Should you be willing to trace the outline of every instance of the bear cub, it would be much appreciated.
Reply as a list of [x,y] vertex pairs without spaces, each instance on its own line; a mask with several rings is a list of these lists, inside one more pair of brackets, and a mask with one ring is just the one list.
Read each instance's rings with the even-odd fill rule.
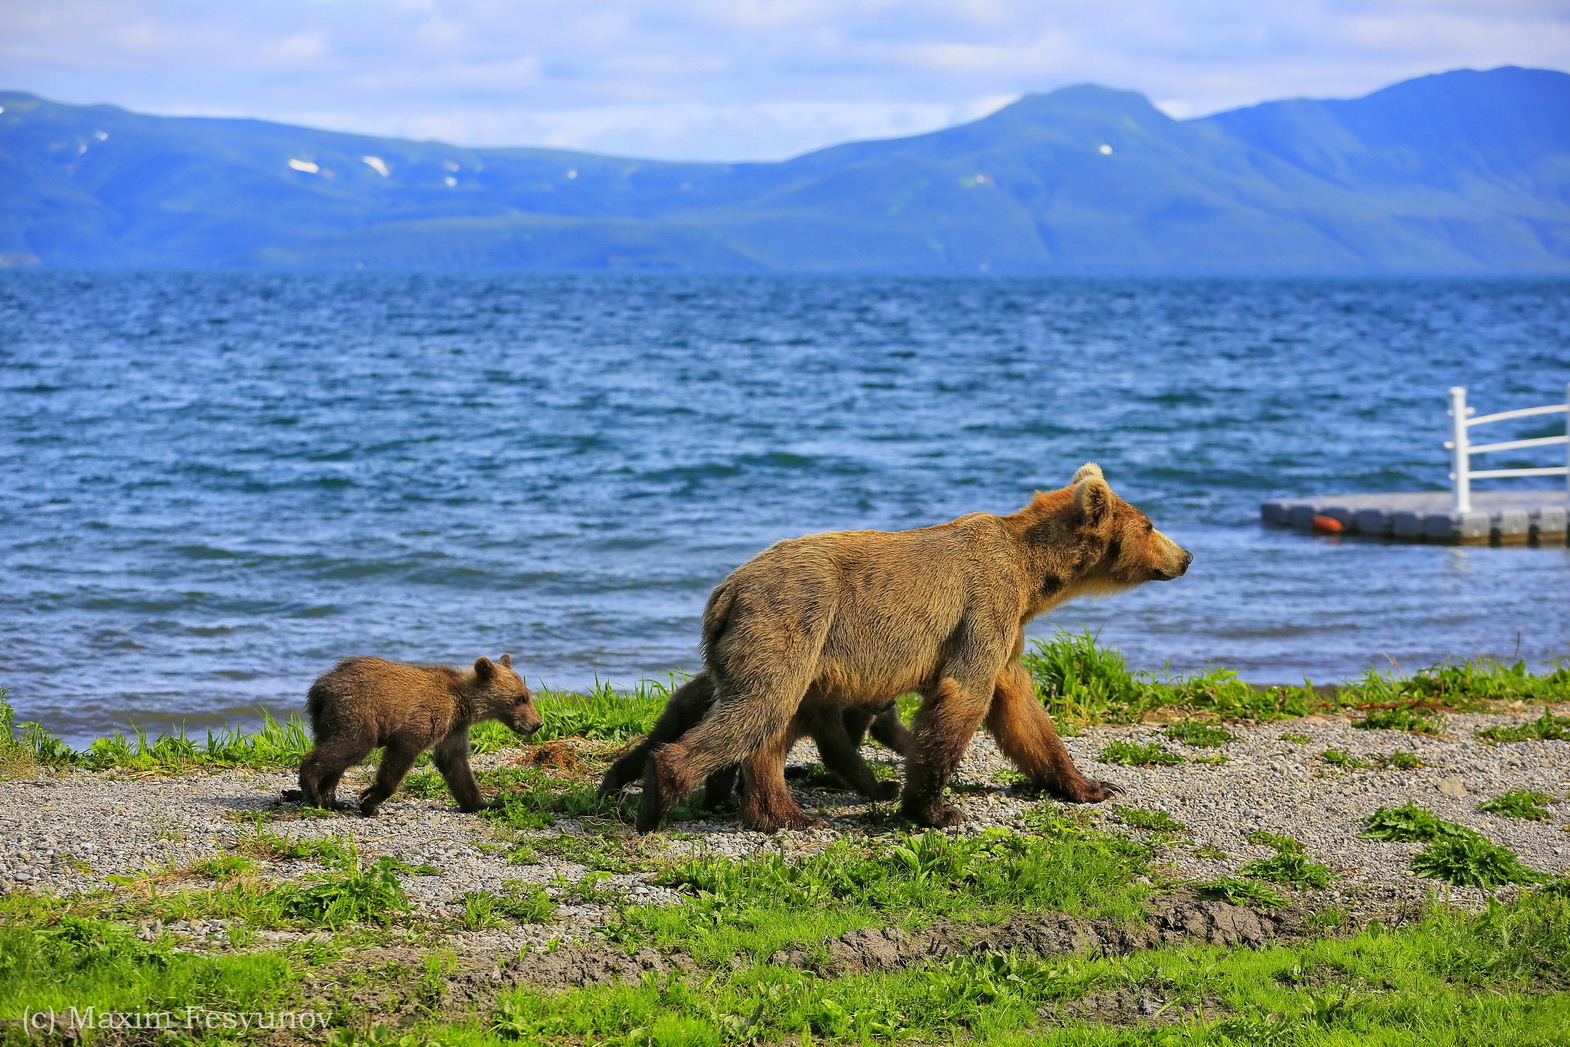
[[385,750],[373,784],[358,797],[362,816],[375,816],[381,804],[393,793],[421,753],[428,749],[460,810],[468,813],[486,807],[470,767],[469,728],[477,722],[495,719],[523,737],[532,734],[542,725],[531,692],[513,669],[509,654],[495,662],[480,656],[469,670],[447,665],[415,665],[368,657],[345,658],[311,685],[306,706],[315,739],[314,749],[302,760],[299,775],[300,790],[284,790],[284,799],[332,810],[348,807],[335,796],[341,775],[380,745]]

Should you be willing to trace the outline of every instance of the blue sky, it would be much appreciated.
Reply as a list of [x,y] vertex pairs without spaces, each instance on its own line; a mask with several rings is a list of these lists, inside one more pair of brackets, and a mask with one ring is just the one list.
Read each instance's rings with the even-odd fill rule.
[[270,0],[6,0],[0,7],[0,85],[72,103],[109,102],[140,111],[179,115],[244,115],[327,128],[485,145],[544,145],[659,158],[775,159],[845,140],[917,133],[981,116],[1022,94],[1088,81],[1141,91],[1174,116],[1194,115],[1281,97],[1348,97],[1424,73],[1512,64],[1563,69],[1570,65],[1570,2],[1563,0],[1029,0]]

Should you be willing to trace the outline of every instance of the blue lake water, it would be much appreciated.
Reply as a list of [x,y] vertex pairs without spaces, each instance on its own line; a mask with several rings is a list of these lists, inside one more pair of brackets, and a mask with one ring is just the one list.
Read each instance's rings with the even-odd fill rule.
[[[1570,283],[1559,281],[1293,281],[518,274],[91,273],[0,272],[0,683],[19,712],[78,742],[128,724],[204,726],[298,708],[311,678],[348,653],[443,661],[511,651],[531,683],[575,687],[694,668],[702,602],[728,570],[775,539],[826,529],[920,527],[973,511],[1010,512],[1088,460],[1196,556],[1187,578],[1064,608],[1034,628],[1092,628],[1140,668],[1229,666],[1256,682],[1343,679],[1371,665],[1409,669],[1451,656],[1485,654],[1538,661],[1570,655],[1570,554],[1564,549],[1455,548],[1336,542],[1261,527],[1257,504],[1271,496],[1444,487],[1445,387],[1464,383],[1483,411],[1558,401],[1570,376]],[[1554,420],[1513,430],[1527,436],[1564,431]],[[1563,461],[1556,448],[1520,463]]]

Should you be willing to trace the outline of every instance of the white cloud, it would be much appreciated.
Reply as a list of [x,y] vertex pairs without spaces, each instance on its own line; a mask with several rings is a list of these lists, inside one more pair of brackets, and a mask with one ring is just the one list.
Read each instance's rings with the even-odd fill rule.
[[701,158],[774,158],[842,140],[931,130],[1023,93],[1087,81],[1144,91],[1175,115],[1191,115],[1283,96],[1352,96],[1410,76],[1465,66],[1484,68],[1510,63],[1564,68],[1570,58],[1570,7],[1561,0],[1316,0],[1268,5],[1252,0],[601,0],[274,0],[267,4],[214,4],[207,0],[11,0],[0,6],[0,62],[10,86],[73,102],[107,101],[150,112],[257,116],[367,132],[449,138],[465,144],[551,144],[625,154]]

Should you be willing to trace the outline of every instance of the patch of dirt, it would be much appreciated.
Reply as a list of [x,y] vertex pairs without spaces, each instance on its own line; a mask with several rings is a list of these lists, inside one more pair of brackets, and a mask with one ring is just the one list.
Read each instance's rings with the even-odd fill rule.
[[557,740],[536,746],[528,747],[515,759],[511,763],[515,766],[531,766],[539,768],[557,770],[569,773],[582,773],[584,766],[583,761],[576,749],[565,740]]
[[1087,951],[1111,956],[1178,943],[1202,943],[1257,948],[1278,939],[1301,937],[1310,933],[1301,913],[1294,909],[1271,911],[1185,896],[1173,899],[1142,922],[1127,925],[1110,919],[1088,920],[1064,914],[1017,914],[999,925],[957,924],[944,918],[913,932],[898,928],[860,929],[828,941],[826,959],[814,962],[804,950],[778,950],[770,963],[814,968],[826,977],[898,969],[981,950],[991,952],[1017,951],[1045,956]]

